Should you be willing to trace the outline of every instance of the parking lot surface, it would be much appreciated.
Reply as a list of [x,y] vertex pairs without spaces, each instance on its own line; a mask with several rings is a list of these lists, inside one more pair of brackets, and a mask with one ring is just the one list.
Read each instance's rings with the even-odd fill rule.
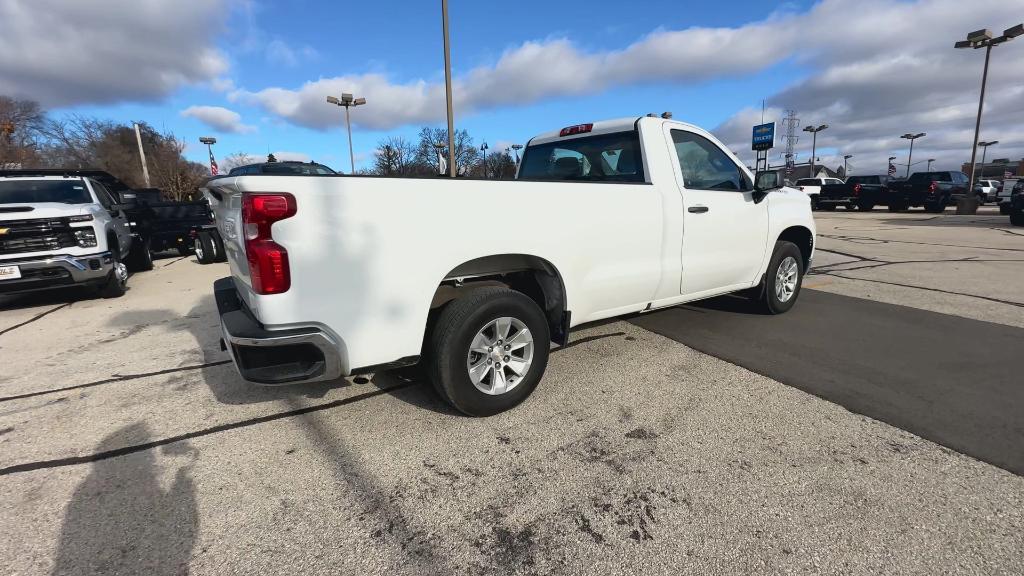
[[[199,266],[191,259],[161,259],[156,270],[132,277],[129,294],[118,300],[73,300],[65,293],[0,299],[0,532],[0,562],[10,574],[439,574],[905,573],[1018,574],[1024,572],[1024,480],[1019,474],[1024,393],[1011,367],[1024,342],[1024,236],[989,211],[978,216],[836,212],[818,215],[819,252],[804,295],[790,316],[764,318],[710,302],[575,330],[570,345],[553,353],[547,375],[533,396],[518,409],[486,419],[465,418],[446,407],[414,376],[390,373],[311,386],[259,388],[241,382],[218,345],[220,335],[210,285],[228,272],[224,265]],[[985,434],[997,451],[983,452]]]

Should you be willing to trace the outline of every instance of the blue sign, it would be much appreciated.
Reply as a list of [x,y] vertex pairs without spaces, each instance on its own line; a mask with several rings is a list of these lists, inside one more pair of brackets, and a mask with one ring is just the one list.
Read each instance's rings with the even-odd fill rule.
[[752,142],[752,150],[759,151],[769,150],[774,147],[775,139],[775,122],[758,125],[753,127]]

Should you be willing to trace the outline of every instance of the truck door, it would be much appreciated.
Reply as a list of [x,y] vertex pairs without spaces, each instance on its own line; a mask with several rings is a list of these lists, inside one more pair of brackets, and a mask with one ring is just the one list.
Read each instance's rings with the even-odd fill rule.
[[696,296],[727,292],[749,286],[757,280],[768,244],[768,201],[754,203],[753,186],[747,173],[716,143],[698,133],[671,127],[669,137],[678,166],[676,175],[683,201],[683,241],[681,253],[681,294]]
[[[111,220],[112,228],[118,241],[120,253],[126,255],[132,242],[131,237],[130,224],[122,210],[115,210],[114,207],[117,203],[116,197],[111,193],[100,183],[94,180],[90,180],[91,185],[100,204],[107,210]],[[108,248],[113,252],[113,247]]]

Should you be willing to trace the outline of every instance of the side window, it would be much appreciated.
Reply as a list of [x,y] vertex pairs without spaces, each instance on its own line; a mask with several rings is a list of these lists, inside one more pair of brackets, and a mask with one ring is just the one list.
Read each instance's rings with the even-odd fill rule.
[[739,168],[719,147],[700,135],[680,130],[672,130],[671,133],[677,157],[684,180],[684,184],[687,188],[707,190],[730,190],[735,191],[748,190],[750,187],[746,177]]
[[103,207],[108,210],[116,203],[104,186],[92,179],[90,182],[98,200]]

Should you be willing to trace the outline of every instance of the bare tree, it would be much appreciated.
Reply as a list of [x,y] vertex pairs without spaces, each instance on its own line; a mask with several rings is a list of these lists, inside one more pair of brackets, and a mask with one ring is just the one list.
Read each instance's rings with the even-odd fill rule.
[[377,148],[372,173],[380,175],[395,175],[402,176],[415,174],[415,163],[416,151],[412,144],[400,136],[396,137],[392,136],[380,141]]
[[256,163],[260,161],[258,158],[247,153],[243,152],[235,152],[224,157],[222,161],[218,164],[220,169],[225,172],[237,167]]
[[37,102],[24,100],[17,100],[4,96],[0,96],[0,166],[22,167],[39,163],[41,157],[40,152],[42,135],[41,130],[46,117]]
[[[437,151],[435,144],[443,145],[441,153],[444,157],[448,158],[448,142],[447,129],[439,128],[423,127],[418,135],[419,141],[415,150],[415,161],[418,165],[431,168],[432,173],[437,174]],[[457,174],[464,174],[469,172],[478,161],[480,156],[480,151],[475,147],[473,139],[465,129],[456,131],[455,135],[456,145],[455,157]]]

